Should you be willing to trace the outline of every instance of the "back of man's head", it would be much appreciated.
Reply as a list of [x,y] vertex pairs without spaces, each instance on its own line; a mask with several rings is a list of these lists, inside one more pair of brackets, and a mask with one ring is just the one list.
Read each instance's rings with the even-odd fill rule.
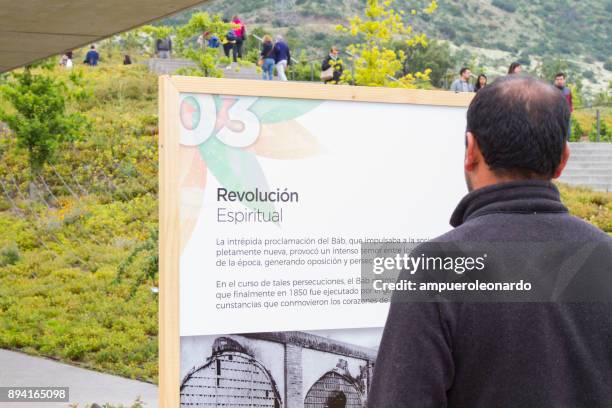
[[524,76],[506,76],[494,81],[492,85],[485,87],[478,92],[470,105],[467,115],[467,130],[473,134],[484,159],[490,170],[497,175],[518,179],[533,178],[548,179],[552,178],[561,162],[567,138],[570,114],[567,103],[561,93],[553,87],[539,80]]

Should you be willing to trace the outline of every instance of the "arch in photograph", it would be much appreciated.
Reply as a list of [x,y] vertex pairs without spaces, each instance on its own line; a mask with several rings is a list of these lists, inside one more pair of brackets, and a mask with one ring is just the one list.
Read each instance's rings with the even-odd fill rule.
[[222,337],[215,340],[213,347],[213,353],[202,366],[195,368],[185,376],[180,388],[180,399],[181,407],[216,407],[253,406],[271,408],[282,408],[282,402],[275,383],[269,371],[237,342],[229,337]]
[[358,384],[352,379],[334,370],[332,370],[323,375],[320,379],[313,384],[306,395],[304,403],[304,408],[362,408],[364,405],[363,395]]

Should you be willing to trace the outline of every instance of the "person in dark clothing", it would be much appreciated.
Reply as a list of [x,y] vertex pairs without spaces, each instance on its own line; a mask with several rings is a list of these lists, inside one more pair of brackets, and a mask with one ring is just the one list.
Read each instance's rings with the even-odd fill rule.
[[172,47],[172,42],[169,36],[165,38],[160,38],[156,40],[156,51],[158,55],[158,57],[163,59],[167,59],[171,57]]
[[[338,84],[341,78],[343,71],[343,66],[341,61],[339,58],[339,51],[338,47],[334,46],[330,50],[329,55],[323,60],[321,70],[322,68],[322,78],[326,84],[332,82],[330,83]],[[331,77],[325,74],[331,73]]]
[[97,66],[99,59],[99,54],[96,49],[95,45],[91,45],[90,49],[87,53],[84,60],[84,64],[92,66]]
[[477,78],[474,88],[474,92],[478,92],[478,91],[486,86],[488,80],[486,75],[484,74],[480,74]]
[[562,72],[558,72],[555,76],[554,84],[562,93],[568,105],[571,114],[573,111],[573,103],[571,89],[566,86],[566,75]]
[[262,71],[264,80],[273,80],[274,69],[275,63],[273,52],[273,47],[274,47],[272,39],[270,35],[264,35],[263,40],[262,47],[260,55]]
[[[612,302],[508,302],[504,303],[444,302],[398,302],[399,292],[394,293],[377,358],[372,386],[368,398],[368,408],[509,407],[612,407]],[[585,244],[603,245],[606,257],[589,264],[590,253],[584,254],[584,264],[604,272],[600,275],[592,275],[591,287],[610,286],[612,238],[595,227],[569,214],[551,180],[560,176],[569,157],[567,134],[569,110],[564,97],[553,87],[530,77],[509,75],[483,88],[476,94],[468,109],[464,171],[469,192],[460,202],[451,217],[452,230],[432,241],[440,243],[500,243],[512,249],[512,243],[569,243],[572,249],[555,253],[555,264],[566,266]],[[547,268],[553,261],[535,251],[524,261],[546,267],[535,270],[539,277],[560,274],[563,268]],[[525,256],[508,249],[497,263],[510,265],[514,273]],[[567,289],[582,282],[570,280]]]
[[291,65],[291,59],[290,50],[288,45],[283,39],[281,35],[277,35],[275,45],[274,43],[273,53],[275,61],[278,76],[281,81],[287,81],[286,70],[289,65]]
[[[570,112],[570,114],[573,113],[573,102],[572,93],[570,88],[566,86],[566,75],[562,72],[560,72],[555,75],[554,86],[560,90],[567,102]],[[571,137],[571,117],[570,119],[568,129],[568,137]]]
[[[573,102],[572,93],[570,88],[566,86],[566,75],[562,72],[560,72],[555,75],[554,85],[560,90],[567,102],[570,112],[570,114],[573,113]],[[572,136],[571,135],[571,118],[570,120],[568,130],[568,137]]]
[[230,51],[232,51],[233,61],[237,63],[237,54],[235,50],[236,38],[235,31],[232,29],[227,33],[222,41],[223,49],[225,55],[228,59],[230,56]]

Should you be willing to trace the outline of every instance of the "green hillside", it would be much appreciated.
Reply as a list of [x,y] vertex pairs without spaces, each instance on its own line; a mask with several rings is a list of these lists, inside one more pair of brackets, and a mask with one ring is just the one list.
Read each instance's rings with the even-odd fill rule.
[[[511,61],[518,60],[534,71],[540,61],[560,58],[567,60],[571,72],[581,76],[597,90],[604,89],[612,78],[612,43],[611,39],[612,2],[605,0],[586,0],[582,1],[560,0],[513,1],[509,0],[441,0],[437,11],[433,15],[419,14],[412,18],[415,29],[422,31],[432,38],[448,41],[455,50],[464,51],[460,56],[466,63],[472,54],[478,57],[480,64],[492,73],[504,73]],[[324,54],[327,47],[333,43],[345,44],[348,40],[333,30],[335,26],[363,9],[366,0],[214,0],[196,9],[225,14],[229,17],[236,13],[252,27],[265,27],[270,31],[286,33],[296,48],[307,50],[309,55],[314,57]],[[409,13],[412,9],[422,9],[427,1],[403,1],[395,0],[395,8]],[[192,11],[177,15],[168,21],[176,23],[185,22]]]
[[[69,111],[81,111],[92,123],[91,129],[70,144],[64,144],[51,165],[46,165],[31,189],[26,151],[17,148],[15,136],[7,128],[0,133],[0,348],[18,349],[31,354],[44,355],[79,365],[154,382],[157,376],[157,295],[150,288],[156,285],[155,278],[145,275],[156,261],[157,201],[157,79],[141,66],[113,68],[85,69],[84,76],[90,96],[80,102],[70,104]],[[67,71],[56,69],[52,76],[66,79]],[[4,99],[0,98],[0,107],[9,109]]]

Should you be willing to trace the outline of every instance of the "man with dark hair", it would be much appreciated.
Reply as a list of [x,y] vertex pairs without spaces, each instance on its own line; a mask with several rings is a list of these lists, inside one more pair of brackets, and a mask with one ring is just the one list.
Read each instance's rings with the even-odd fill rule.
[[468,82],[471,75],[471,71],[466,67],[462,67],[459,73],[460,77],[454,81],[451,85],[451,91],[458,92],[474,92],[474,86]]
[[[556,74],[554,84],[562,93],[567,102],[570,112],[570,114],[573,113],[573,103],[571,89],[565,86],[566,80],[566,75],[562,71]],[[568,119],[568,139],[571,135],[571,121],[572,120]]]
[[555,76],[554,84],[562,93],[567,102],[571,114],[573,111],[573,105],[572,94],[570,88],[566,87],[566,75],[562,72],[558,72]]
[[88,65],[93,66],[97,66],[99,59],[99,54],[96,49],[95,45],[90,45],[90,49],[87,53],[83,62]]
[[158,55],[158,57],[163,59],[167,59],[171,57],[172,47],[172,42],[170,36],[163,38],[158,38],[156,41],[156,51]]
[[[492,407],[612,407],[612,304],[608,301],[575,303],[571,301],[500,302],[497,296],[493,302],[397,302],[398,291],[393,296],[375,367],[373,382],[368,399],[368,408]],[[494,261],[501,265],[508,265],[512,274],[522,274],[520,259],[543,268],[535,268],[534,279],[561,275],[584,247],[592,244],[604,247],[606,257],[589,263],[591,253],[582,251],[582,262],[601,274],[589,274],[591,281],[565,280],[566,287],[588,283],[590,287],[609,286],[612,268],[610,253],[612,238],[588,223],[570,215],[551,179],[559,177],[570,155],[566,136],[570,111],[562,95],[553,87],[533,78],[511,75],[499,79],[476,94],[468,110],[464,170],[469,193],[462,199],[449,220],[454,229],[433,241],[438,244],[499,243],[504,256]],[[535,250],[528,255],[512,250],[514,243],[555,245],[568,242],[570,250],[555,252],[553,258]]]

